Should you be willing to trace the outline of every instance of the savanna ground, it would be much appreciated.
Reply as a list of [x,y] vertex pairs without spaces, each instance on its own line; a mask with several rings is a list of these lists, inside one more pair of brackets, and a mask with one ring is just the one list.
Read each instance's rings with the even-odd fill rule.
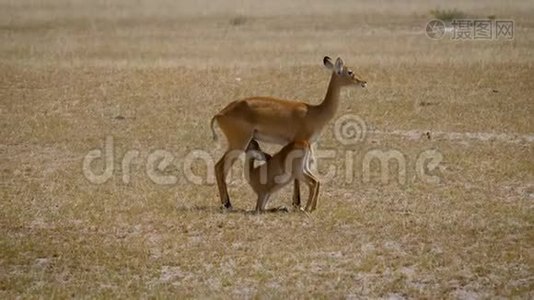
[[[262,4],[243,1],[45,1],[4,1],[0,1],[0,112],[1,116],[0,297],[172,297],[181,296],[221,298],[346,297],[444,298],[533,297],[534,281],[534,124],[534,5],[528,1],[333,1],[270,1]],[[323,132],[318,149],[336,151],[333,159],[319,161],[319,170],[324,173],[328,165],[336,167],[337,175],[321,186],[318,210],[310,215],[298,212],[250,215],[256,200],[248,185],[238,180],[229,188],[236,211],[222,214],[216,187],[201,159],[188,166],[186,156],[195,149],[219,159],[225,142],[214,143],[209,128],[210,117],[232,100],[251,95],[271,95],[317,103],[323,98],[330,74],[321,66],[323,55],[340,56],[368,82],[368,89],[346,89],[342,94],[338,117],[350,112],[365,122],[364,133],[357,144],[344,145],[335,137],[333,124]],[[423,32],[433,9],[456,8],[470,18],[514,19],[515,39],[484,41],[431,40]],[[113,138],[113,170],[111,178],[102,184],[91,183],[82,172],[82,162],[89,150],[104,149],[107,136]],[[371,166],[371,181],[365,180],[363,160],[371,150],[400,152],[406,163],[406,183],[399,184],[399,164],[391,164],[389,183],[379,181],[384,171],[375,161]],[[147,162],[157,149],[173,154],[172,166],[146,172]],[[425,151],[442,158],[437,167],[423,165],[422,170],[440,181],[427,181],[419,175],[417,161]],[[132,149],[140,152],[132,164],[129,183],[124,180],[123,156]],[[269,206],[290,205],[290,187],[277,194]],[[153,182],[154,174],[174,176],[178,181],[167,185]],[[89,166],[96,175],[104,172],[102,159]],[[188,171],[207,179],[194,184]]]

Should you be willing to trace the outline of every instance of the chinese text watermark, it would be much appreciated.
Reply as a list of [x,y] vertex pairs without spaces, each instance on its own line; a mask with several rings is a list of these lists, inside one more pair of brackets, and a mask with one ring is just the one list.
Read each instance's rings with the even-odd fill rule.
[[431,39],[438,40],[442,39],[448,34],[451,40],[513,40],[514,38],[515,24],[513,20],[474,19],[453,19],[450,23],[437,19],[427,22],[425,29],[426,35]]

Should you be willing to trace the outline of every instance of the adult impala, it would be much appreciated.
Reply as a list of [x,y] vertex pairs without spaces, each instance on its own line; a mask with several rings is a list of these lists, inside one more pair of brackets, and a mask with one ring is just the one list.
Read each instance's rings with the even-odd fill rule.
[[[327,56],[322,59],[325,67],[332,71],[330,82],[324,99],[318,106],[302,102],[266,97],[253,97],[235,101],[231,103],[214,116],[211,121],[211,129],[215,140],[216,134],[213,123],[217,122],[228,141],[228,149],[215,165],[215,173],[222,205],[228,209],[232,207],[227,189],[226,176],[238,157],[235,153],[244,151],[252,139],[284,145],[297,140],[306,140],[313,144],[318,138],[322,130],[334,116],[338,108],[341,88],[348,86],[366,87],[366,82],[357,76],[352,70],[345,66],[343,61],[339,56],[334,64],[331,58]],[[300,206],[299,188],[298,181],[295,181],[295,189],[294,204]]]

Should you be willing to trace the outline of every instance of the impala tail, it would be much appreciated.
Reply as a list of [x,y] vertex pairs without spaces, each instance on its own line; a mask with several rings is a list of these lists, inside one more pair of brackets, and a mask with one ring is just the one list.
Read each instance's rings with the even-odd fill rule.
[[217,132],[216,132],[214,127],[215,123],[216,120],[218,115],[215,115],[211,120],[210,126],[211,128],[213,140],[216,141],[218,140]]

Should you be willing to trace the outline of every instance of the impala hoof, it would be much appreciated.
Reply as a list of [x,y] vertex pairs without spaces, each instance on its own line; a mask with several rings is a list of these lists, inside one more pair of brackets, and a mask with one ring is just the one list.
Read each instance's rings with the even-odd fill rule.
[[230,202],[226,202],[228,203],[223,204],[220,208],[223,212],[226,211],[232,211],[233,209],[233,208]]

